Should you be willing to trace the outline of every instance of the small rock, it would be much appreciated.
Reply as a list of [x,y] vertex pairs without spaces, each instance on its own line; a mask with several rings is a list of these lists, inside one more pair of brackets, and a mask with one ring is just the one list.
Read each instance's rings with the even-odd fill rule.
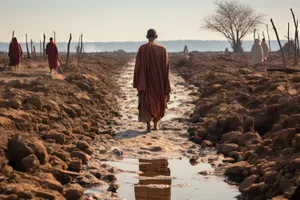
[[154,146],[156,147],[151,147],[150,151],[154,152],[158,152],[162,151],[162,147],[158,146]]
[[237,151],[239,148],[240,147],[236,144],[228,143],[230,144],[222,144],[217,147],[217,153],[219,154],[223,154],[224,156],[228,156],[229,153],[233,151]]
[[252,175],[248,177],[240,184],[239,189],[240,192],[243,192],[254,183],[256,183],[257,179],[258,181],[259,176],[257,175]]
[[194,166],[195,165],[199,164],[200,162],[199,156],[192,156],[190,159],[190,164]]
[[85,141],[78,141],[76,145],[78,149],[83,150],[87,149],[91,146]]
[[88,160],[89,160],[89,156],[86,154],[82,152],[78,151],[75,151],[71,152],[70,156],[73,158],[79,158],[82,162],[83,164],[87,164]]
[[55,132],[49,132],[51,133],[47,133],[44,137],[45,137],[45,140],[52,139],[56,141],[56,143],[61,144],[65,144],[66,140],[64,134]]
[[83,188],[79,186],[75,185],[77,186],[72,186],[66,189],[65,189],[64,193],[64,197],[68,200],[75,200],[79,199],[83,196],[84,192]]
[[21,161],[23,166],[25,170],[26,171],[30,171],[32,169],[38,168],[40,166],[40,162],[39,161],[35,154],[32,154],[26,157]]
[[70,163],[68,165],[68,170],[76,172],[80,172],[82,168],[82,161],[80,160],[72,160],[74,161],[70,161]]
[[118,188],[119,190],[119,185],[115,184],[111,184],[107,190],[107,191],[115,193],[117,193]]
[[122,157],[124,154],[122,150],[119,149],[115,149],[112,151],[114,155],[115,154],[117,156]]
[[243,171],[247,168],[245,167],[248,167],[249,164],[247,163],[249,162],[243,161],[236,163],[229,166],[225,171],[225,175],[230,176],[228,175],[235,176],[241,176]]
[[203,140],[201,144],[201,146],[205,148],[209,147],[213,147],[213,143],[211,141],[207,140]]
[[229,132],[222,135],[222,140],[223,142],[232,143],[237,143],[237,142],[240,136],[241,137],[243,134],[241,132],[237,131],[231,131],[233,132]]
[[264,178],[264,182],[267,184],[272,185],[275,181],[278,174],[278,172],[273,171],[269,171],[265,173],[263,177]]

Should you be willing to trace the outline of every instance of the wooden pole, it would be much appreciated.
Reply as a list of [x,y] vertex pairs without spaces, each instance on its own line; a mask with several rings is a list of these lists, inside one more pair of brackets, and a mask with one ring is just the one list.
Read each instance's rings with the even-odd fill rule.
[[269,44],[269,57],[271,57],[271,51],[272,53],[271,46],[271,42],[269,32],[268,23],[266,26],[268,38]]
[[34,45],[33,48],[33,54],[35,61],[37,59],[36,54],[36,50]]
[[25,34],[26,44],[27,54],[27,58],[30,59],[30,54],[28,45],[27,34]]
[[274,23],[272,19],[270,20],[271,22],[276,35],[278,43],[279,44],[282,55],[284,66],[285,67],[287,67],[286,62],[286,60],[284,52],[279,38],[277,30]]
[[80,40],[81,36],[79,36],[78,45],[77,44],[76,55],[77,59],[79,55],[80,44]]
[[46,58],[46,47],[44,46],[46,46],[45,42],[46,38],[46,36],[47,35],[43,34],[43,57]]
[[33,54],[33,42],[31,38],[30,43],[30,45],[31,49],[30,47],[31,51],[32,56]]
[[55,43],[56,41],[56,33],[57,32],[53,31],[54,35],[54,39],[53,37]]
[[299,62],[299,34],[298,29],[299,25],[299,21],[297,20],[296,34],[297,38],[296,36],[297,40],[295,42],[296,49],[295,49],[296,51],[295,56],[296,54],[296,59],[295,66],[297,66]]
[[14,37],[15,31],[13,29],[12,36],[12,40]]
[[290,45],[290,23],[288,23],[288,36],[287,34],[288,40],[288,46],[287,44],[288,48],[288,52],[289,58],[288,58],[290,61],[291,57],[291,53],[290,48],[291,50]]
[[81,34],[81,42],[80,55],[81,57],[83,50],[83,34]]
[[69,61],[69,60],[70,46],[72,38],[72,34],[70,34],[68,45],[67,52],[66,65],[66,69],[68,67]]
[[43,54],[42,47],[42,41],[40,39],[40,57],[42,57],[42,52]]
[[294,55],[294,65],[297,65],[298,63],[298,57],[297,53],[298,55],[298,50],[297,46],[298,42],[297,39],[298,41],[298,21],[297,23],[295,15],[292,8],[291,10],[290,8],[290,10],[292,14],[293,19],[295,28],[295,38],[294,43],[295,41],[294,52],[295,50]]

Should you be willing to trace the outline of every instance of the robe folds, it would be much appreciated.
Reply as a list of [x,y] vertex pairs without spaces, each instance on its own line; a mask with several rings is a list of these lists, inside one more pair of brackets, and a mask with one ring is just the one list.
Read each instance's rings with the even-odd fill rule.
[[138,51],[134,73],[133,87],[137,89],[139,98],[139,122],[150,122],[151,120],[158,121],[164,116],[167,105],[166,99],[166,95],[169,95],[171,91],[169,75],[169,64],[168,55],[166,49],[162,46],[153,42],[150,42],[141,46]]
[[9,55],[8,53],[9,59],[9,65],[12,66],[16,66],[20,64],[22,56],[22,49],[19,43],[18,42],[13,40],[10,44],[9,47]]
[[251,50],[252,61],[252,65],[255,66],[255,65],[263,62],[264,58],[264,54],[261,44],[260,44],[258,39],[257,38],[254,42],[254,43]]
[[46,53],[48,56],[48,61],[49,67],[50,69],[54,69],[57,70],[59,64],[58,59],[58,52],[57,45],[52,41],[53,42],[49,42],[46,47]]

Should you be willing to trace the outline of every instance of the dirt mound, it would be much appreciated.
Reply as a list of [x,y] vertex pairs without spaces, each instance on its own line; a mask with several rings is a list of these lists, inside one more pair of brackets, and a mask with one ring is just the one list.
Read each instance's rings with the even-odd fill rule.
[[175,69],[190,83],[199,86],[199,98],[196,102],[196,109],[190,119],[194,124],[189,130],[191,140],[200,144],[209,139],[217,148],[218,152],[235,159],[236,162],[240,162],[244,165],[236,164],[228,168],[229,179],[241,182],[240,190],[242,194],[241,199],[269,199],[277,196],[295,200],[299,195],[299,156],[300,110],[299,102],[300,98],[300,81],[298,73],[290,74],[265,71],[270,66],[279,66],[280,61],[278,56],[274,55],[273,60],[255,67],[249,67],[250,58],[246,56],[234,56],[230,57],[214,54],[197,54],[187,60],[174,55],[172,58]]
[[[130,55],[123,52],[86,55],[79,63],[73,58],[70,67],[64,70],[64,75],[48,75],[46,65],[43,61],[34,61],[24,60],[21,72],[11,73],[4,72],[0,74],[0,79],[2,83],[0,87],[0,135],[0,184],[1,198],[21,199],[30,199],[34,198],[45,199],[79,199],[83,194],[82,187],[92,183],[101,182],[101,175],[99,180],[94,176],[88,179],[83,172],[83,164],[87,163],[91,155],[95,151],[89,143],[103,130],[109,133],[118,107],[116,99],[118,92],[115,75],[119,73],[121,67],[131,59]],[[110,135],[99,135],[105,140]]]

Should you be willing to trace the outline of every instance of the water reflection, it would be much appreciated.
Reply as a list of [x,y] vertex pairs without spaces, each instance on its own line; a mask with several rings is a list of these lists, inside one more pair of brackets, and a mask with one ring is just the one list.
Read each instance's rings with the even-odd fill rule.
[[139,169],[142,173],[139,178],[139,183],[135,185],[134,189],[135,195],[136,200],[144,200],[148,199],[163,200],[171,200],[171,190],[172,180],[170,176],[171,174],[170,170],[168,167],[168,163],[167,159],[148,160],[144,159],[139,159]]

